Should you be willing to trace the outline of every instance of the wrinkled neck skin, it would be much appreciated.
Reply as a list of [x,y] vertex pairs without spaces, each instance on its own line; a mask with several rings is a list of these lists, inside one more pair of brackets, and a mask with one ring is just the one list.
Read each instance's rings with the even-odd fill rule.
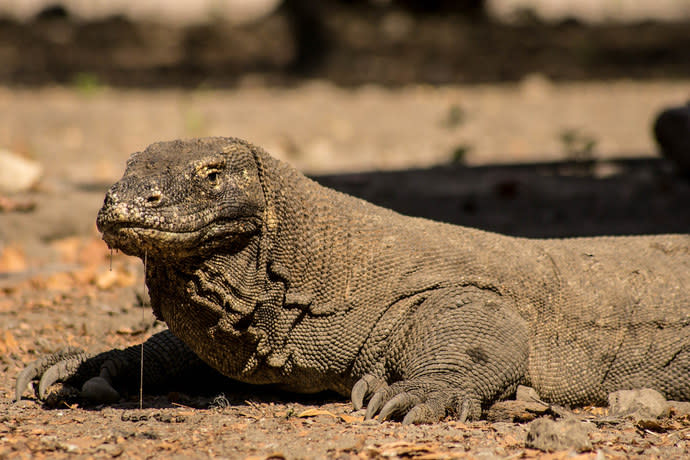
[[[257,156],[266,203],[261,230],[242,241],[218,248],[209,256],[179,260],[157,260],[148,256],[146,278],[154,314],[167,323],[172,332],[182,339],[203,359],[226,375],[249,383],[281,383],[287,388],[307,392],[331,389],[345,394],[357,376],[367,369],[357,369],[357,357],[382,311],[359,312],[348,298],[351,273],[342,273],[348,265],[346,248],[357,224],[345,215],[350,206],[340,206],[341,201],[351,199],[336,192],[328,192],[290,167],[258,151]],[[361,314],[371,316],[363,320],[372,326],[370,330],[354,330],[353,324],[362,324]]]

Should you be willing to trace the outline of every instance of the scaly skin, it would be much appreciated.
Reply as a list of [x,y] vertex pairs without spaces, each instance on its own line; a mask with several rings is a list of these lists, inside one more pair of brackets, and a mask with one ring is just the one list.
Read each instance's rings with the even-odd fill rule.
[[[189,366],[208,366],[233,379],[256,384],[273,383],[300,393],[331,389],[350,396],[356,409],[367,403],[366,417],[401,418],[406,423],[434,422],[448,415],[463,419],[480,417],[482,407],[511,394],[519,383],[532,385],[544,400],[569,405],[604,403],[608,393],[617,389],[651,387],[674,399],[690,400],[690,239],[688,235],[550,240],[521,239],[401,215],[320,186],[247,142],[226,137],[157,143],[130,157],[124,177],[110,189],[96,221],[108,246],[147,260],[146,281],[155,315],[167,323],[169,330],[152,337],[148,346],[167,354],[184,356]],[[89,388],[87,398],[113,394],[110,386],[139,366],[138,358],[125,350],[99,356],[58,359],[57,367],[73,370],[50,373],[50,383],[60,377]],[[182,367],[155,363],[145,374],[151,380],[169,381]],[[43,374],[46,364],[28,370],[18,383],[18,398],[30,379]],[[102,369],[95,381],[93,367]]]

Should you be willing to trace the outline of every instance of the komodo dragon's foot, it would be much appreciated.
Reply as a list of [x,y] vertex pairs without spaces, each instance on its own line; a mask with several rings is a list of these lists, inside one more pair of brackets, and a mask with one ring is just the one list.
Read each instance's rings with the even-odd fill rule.
[[205,363],[188,347],[167,329],[153,335],[142,345],[135,345],[122,349],[113,349],[92,356],[76,348],[69,348],[42,358],[28,365],[18,376],[16,386],[16,400],[20,399],[28,384],[33,380],[39,380],[38,391],[38,399],[46,400],[50,386],[57,382],[63,382],[73,387],[80,389],[79,398],[95,404],[113,403],[120,399],[120,389],[124,394],[138,387],[141,375],[142,353],[146,369],[143,376],[143,382],[146,387],[158,391],[176,385],[192,384],[202,382],[207,385],[216,382],[223,383],[227,379]]
[[387,361],[383,360],[385,372],[396,377],[385,378],[381,375],[364,375],[352,388],[352,400],[355,408],[361,408],[366,398],[368,401],[365,418],[370,419],[378,415],[379,420],[401,417],[404,424],[434,423],[447,416],[463,421],[477,419],[481,416],[482,404],[488,403],[511,393],[525,374],[528,354],[528,326],[512,306],[497,294],[480,289],[470,287],[457,290],[437,290],[424,301],[424,308],[420,308],[409,318],[410,328],[402,328],[395,357],[390,360],[394,365],[386,369]]
[[80,349],[70,347],[44,357],[29,364],[18,376],[15,391],[15,400],[19,401],[28,384],[33,380],[38,380],[38,399],[45,400],[48,396],[48,389],[57,382],[65,382],[75,386],[81,384],[80,398],[96,403],[108,403],[118,401],[121,395],[112,387],[112,374],[117,373],[117,356],[106,358],[103,354],[95,356],[89,355]]
[[412,424],[433,423],[438,421],[450,414],[460,421],[478,418],[481,414],[481,407],[479,399],[470,397],[442,380],[437,376],[420,377],[397,382],[389,385],[383,380],[367,373],[352,388],[352,402],[356,410],[362,408],[365,400],[369,399],[364,419],[373,419],[378,413],[378,419],[383,420],[402,417],[402,424]]

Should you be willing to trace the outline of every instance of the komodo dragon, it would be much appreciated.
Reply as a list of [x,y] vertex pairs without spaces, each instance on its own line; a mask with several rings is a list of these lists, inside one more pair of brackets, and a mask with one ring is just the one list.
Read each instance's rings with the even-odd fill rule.
[[[274,384],[297,393],[331,390],[350,396],[356,410],[367,404],[365,418],[402,419],[404,423],[434,422],[448,415],[461,419],[476,419],[491,402],[510,396],[521,383],[533,386],[544,400],[568,406],[604,403],[611,390],[650,387],[673,399],[690,400],[690,235],[545,239],[523,239],[405,216],[323,187],[244,140],[219,137],[154,144],[130,157],[124,176],[107,193],[96,223],[108,246],[146,260],[146,281],[154,314],[169,327],[144,343],[147,385],[174,380],[184,369],[210,367],[233,379],[256,384]],[[92,356],[73,350],[51,355],[28,366],[17,380],[18,399],[30,380],[41,377],[38,394],[43,398],[49,385],[61,379],[83,387],[82,394],[95,398],[118,394],[113,388],[139,375],[139,346]]]

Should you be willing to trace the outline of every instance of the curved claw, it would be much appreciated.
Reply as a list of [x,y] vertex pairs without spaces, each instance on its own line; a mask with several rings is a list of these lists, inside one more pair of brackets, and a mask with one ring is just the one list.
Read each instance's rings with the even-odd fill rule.
[[457,408],[456,420],[462,423],[466,422],[468,419],[472,418],[473,412],[476,412],[476,409],[479,409],[480,412],[482,410],[478,408],[473,408],[473,402],[468,399],[463,399],[460,403]]
[[355,410],[359,410],[363,407],[364,399],[367,394],[368,389],[367,383],[362,380],[358,380],[354,385],[351,392],[351,399],[353,406]]
[[369,402],[364,419],[367,420],[373,419],[382,407],[383,407],[385,399],[384,391],[378,390],[373,396]]
[[465,390],[444,382],[436,376],[399,381],[376,391],[369,402],[365,416],[365,420],[377,418],[381,421],[389,419],[402,417],[403,424],[412,424],[435,423],[450,414],[462,422],[471,419],[477,419],[481,414],[481,408],[480,399]]
[[383,421],[393,416],[404,414],[408,412],[412,408],[421,402],[421,398],[409,393],[399,393],[391,398],[383,407],[379,413],[379,419]]
[[82,363],[87,359],[86,355],[82,354],[62,360],[48,368],[41,377],[39,383],[39,398],[43,400],[47,397],[47,391],[50,386],[59,381],[62,381],[72,376]]
[[15,401],[21,401],[21,396],[28,385],[31,381],[40,376],[49,368],[65,359],[69,359],[84,354],[83,350],[74,347],[70,347],[39,359],[29,364],[18,376],[15,388]]
[[33,362],[28,366],[23,369],[17,378],[15,389],[15,402],[21,401],[21,396],[28,385],[33,379],[39,376],[42,370],[42,366],[37,362]]
[[445,411],[440,411],[436,408],[428,404],[423,403],[415,406],[406,414],[402,421],[403,425],[432,423],[438,421],[445,415]]
[[383,421],[394,415],[402,414],[408,412],[412,407],[422,401],[417,397],[409,393],[399,393],[387,402],[380,411],[378,418]]
[[387,386],[386,382],[382,379],[371,374],[364,374],[354,385],[351,391],[351,400],[355,410],[360,410],[364,405],[364,401],[381,388]]

